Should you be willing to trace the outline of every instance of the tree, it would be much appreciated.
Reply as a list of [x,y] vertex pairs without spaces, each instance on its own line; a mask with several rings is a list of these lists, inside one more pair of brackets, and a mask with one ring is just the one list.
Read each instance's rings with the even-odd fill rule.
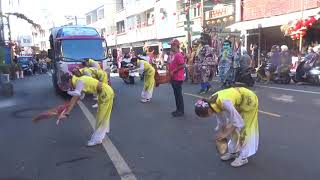
[[45,32],[40,25],[36,23],[32,20],[25,16],[24,14],[15,12],[13,13],[6,13],[6,15],[5,15],[1,13],[0,12],[0,17],[2,17],[6,18],[8,24],[9,34],[9,40],[11,43],[11,30],[10,25],[9,16],[14,16],[18,18],[26,21],[30,24],[31,24],[33,28],[34,28],[42,34]]

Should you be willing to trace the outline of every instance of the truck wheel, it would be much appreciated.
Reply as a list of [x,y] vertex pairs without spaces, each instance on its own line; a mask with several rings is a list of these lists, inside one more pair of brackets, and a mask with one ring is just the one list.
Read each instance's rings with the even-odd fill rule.
[[57,95],[65,95],[65,91],[64,93],[59,87],[57,83],[57,79],[55,75],[56,74],[52,74],[52,81],[54,89]]

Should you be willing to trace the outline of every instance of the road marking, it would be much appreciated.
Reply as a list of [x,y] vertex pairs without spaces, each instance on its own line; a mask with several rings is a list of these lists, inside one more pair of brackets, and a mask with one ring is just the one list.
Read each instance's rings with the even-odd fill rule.
[[[117,149],[113,144],[108,136],[106,134],[105,139],[106,140],[102,142],[103,146],[106,151],[108,155],[112,161],[118,173],[121,178],[121,180],[137,180],[135,176]],[[95,118],[82,101],[78,101],[78,104],[80,108],[83,112],[86,117],[89,121],[93,129],[95,128]]]
[[[270,86],[259,85],[255,84],[255,86],[260,87],[272,89],[283,90],[297,92],[307,93],[312,94],[316,94],[320,95],[320,92],[311,91],[301,90],[295,89],[285,88]],[[216,82],[220,82],[217,80],[212,80],[212,81]]]
[[[273,113],[267,112],[261,110],[257,110],[262,114],[263,114],[271,116],[280,118],[281,116],[281,115]],[[187,93],[183,93],[186,95],[187,95],[198,98],[205,98],[205,97],[193,94]]]
[[285,95],[279,95],[281,96],[277,95],[272,95],[271,97],[273,100],[287,103],[292,103],[296,101],[294,99],[293,96]]
[[255,86],[260,87],[272,89],[283,90],[297,92],[307,93],[312,94],[316,94],[320,95],[320,92],[311,91],[301,90],[295,89],[283,88],[279,87],[265,86],[261,85],[257,85]]
[[267,112],[260,110],[259,109],[259,113],[271,116],[279,118],[281,117],[281,115],[268,112]]

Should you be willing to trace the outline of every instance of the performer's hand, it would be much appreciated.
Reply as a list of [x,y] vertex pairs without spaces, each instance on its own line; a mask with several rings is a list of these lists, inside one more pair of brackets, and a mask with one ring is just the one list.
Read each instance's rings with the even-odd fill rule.
[[215,139],[217,140],[221,140],[227,137],[227,134],[223,131],[219,131],[216,135]]
[[66,113],[62,114],[59,118],[60,119],[66,119],[70,116],[69,115],[68,113]]

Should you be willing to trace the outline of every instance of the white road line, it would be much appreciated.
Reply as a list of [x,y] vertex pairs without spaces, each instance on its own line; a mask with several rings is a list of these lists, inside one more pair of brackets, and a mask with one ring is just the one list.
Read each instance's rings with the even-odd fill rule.
[[[121,178],[121,180],[137,180],[135,176],[117,149],[113,144],[108,136],[106,134],[105,141],[103,141],[103,146],[105,149],[108,155],[112,161],[118,173]],[[92,114],[84,104],[83,102],[79,101],[78,100],[78,104],[80,108],[83,112],[86,117],[89,121],[93,129],[95,126],[95,118]]]
[[[283,90],[297,92],[299,92],[313,94],[319,94],[320,96],[320,92],[311,91],[301,90],[295,89],[283,88],[279,87],[267,86],[259,85],[255,84],[254,86],[266,88],[272,89]],[[217,80],[212,80],[212,81],[216,82],[220,82]]]
[[266,86],[260,85],[256,85],[254,86],[260,87],[272,89],[283,90],[288,91],[299,92],[311,94],[316,94],[320,95],[320,92],[310,91],[302,90],[294,89],[284,88],[278,87]]

